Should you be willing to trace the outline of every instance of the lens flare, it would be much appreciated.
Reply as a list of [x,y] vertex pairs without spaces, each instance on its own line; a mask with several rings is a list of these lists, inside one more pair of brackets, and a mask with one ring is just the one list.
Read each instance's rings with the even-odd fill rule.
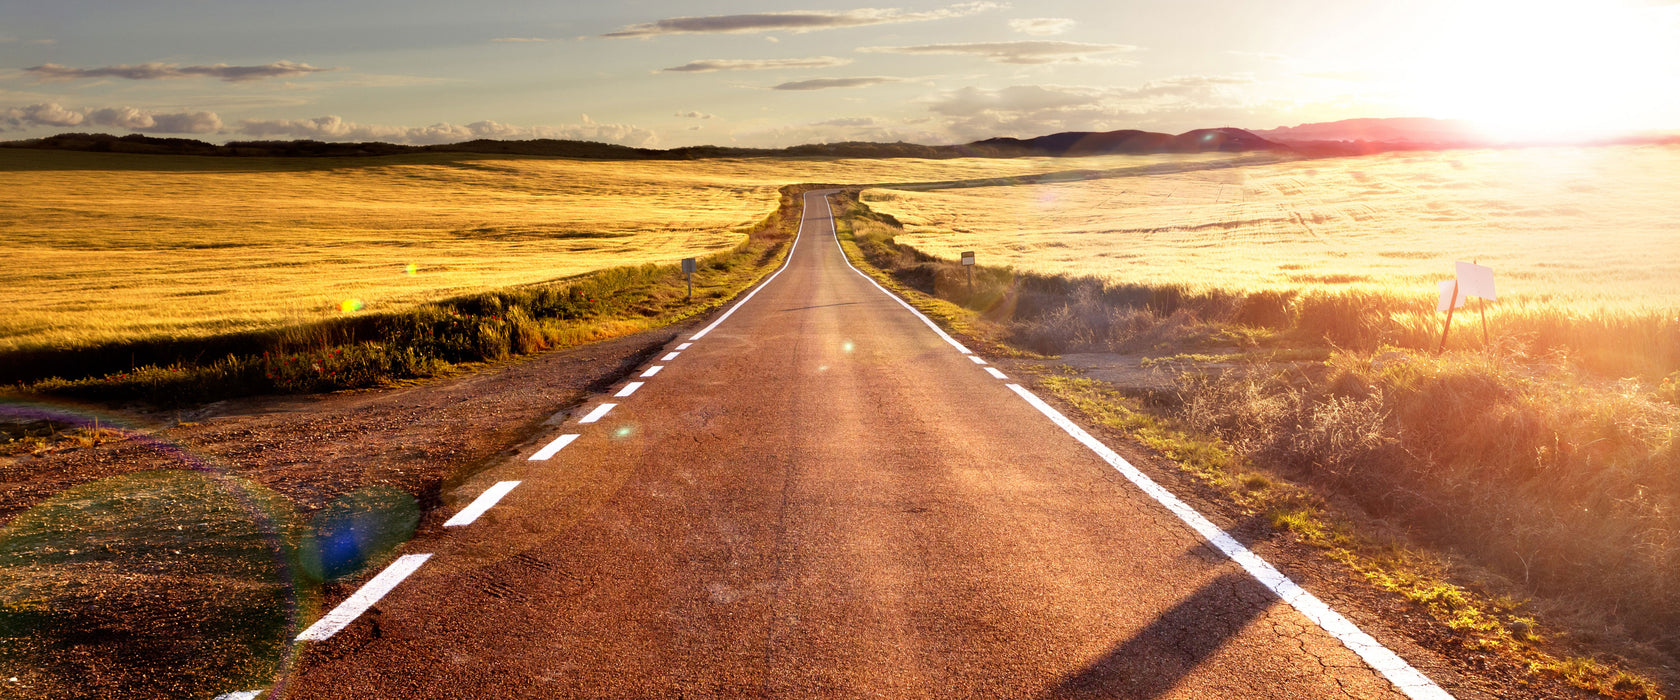
[[[30,609],[28,616],[10,616],[5,623],[24,627],[23,636],[47,643],[23,654],[45,653],[75,640],[100,667],[81,674],[68,667],[60,681],[118,673],[117,683],[177,689],[227,681],[247,682],[250,671],[276,679],[276,695],[295,665],[298,646],[290,642],[319,602],[316,587],[300,575],[296,547],[304,526],[295,506],[283,495],[219,469],[213,461],[107,415],[44,403],[9,400],[0,402],[0,420],[19,423],[48,422],[74,428],[116,430],[132,443],[164,458],[170,468],[131,472],[83,483],[35,503],[0,528],[0,610]],[[123,650],[87,641],[89,631],[110,625],[113,619],[140,620],[108,643],[162,649],[142,667],[112,667],[100,660]],[[146,620],[178,619],[185,615],[213,623],[195,628],[144,624]],[[50,658],[22,659],[24,667],[48,668],[66,661]],[[220,678],[204,668],[239,668],[240,678]],[[98,695],[93,687],[80,687],[88,695]]]
[[343,300],[340,304],[340,311],[344,313],[350,313],[362,310],[364,308],[364,304],[362,300],[358,298],[350,298]]
[[406,265],[405,271],[406,275],[411,276],[417,276],[419,267],[415,263],[410,263]]

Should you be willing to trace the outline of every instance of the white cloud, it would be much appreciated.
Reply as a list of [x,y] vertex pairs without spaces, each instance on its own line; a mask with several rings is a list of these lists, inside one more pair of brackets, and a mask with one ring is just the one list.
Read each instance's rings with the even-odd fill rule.
[[5,116],[10,120],[21,125],[50,126],[73,126],[81,124],[86,116],[81,112],[65,108],[56,103],[44,103],[6,110]]
[[88,121],[93,124],[133,130],[139,130],[154,126],[156,122],[152,115],[146,111],[131,107],[105,108],[92,111],[87,114]]
[[1140,47],[1118,44],[1102,44],[1039,40],[1026,41],[959,43],[889,47],[859,47],[858,51],[867,52],[924,55],[941,54],[978,56],[998,63],[1026,65],[1081,63],[1100,63],[1130,65],[1137,62],[1116,57],[1112,54],[1137,51]]
[[844,127],[861,127],[876,126],[881,122],[873,117],[849,117],[847,118],[839,118],[816,122],[811,126]]
[[482,121],[461,125],[442,123],[420,127],[357,124],[332,115],[311,119],[297,120],[241,120],[238,130],[243,135],[260,138],[316,139],[326,141],[382,141],[420,145],[460,142],[476,139],[556,139],[593,141],[648,148],[658,141],[653,131],[631,125],[597,123],[585,114],[577,124],[522,127],[491,121]]
[[12,130],[33,127],[56,127],[87,126],[110,127],[140,132],[161,133],[186,133],[201,134],[218,132],[224,124],[215,112],[202,111],[163,113],[129,107],[109,107],[81,110],[66,108],[56,103],[42,103],[24,107],[0,110],[0,130]]
[[712,119],[714,115],[697,111],[685,111],[681,112],[677,112],[674,116],[681,118],[700,119]]
[[255,66],[232,66],[224,64],[184,66],[157,62],[134,65],[118,65],[93,68],[76,68],[50,63],[24,69],[43,81],[59,81],[111,77],[133,80],[151,80],[211,77],[230,82],[244,82],[269,78],[288,77],[338,70],[334,68],[322,68],[283,60],[268,64]]
[[807,91],[840,88],[866,87],[889,82],[900,82],[898,78],[882,76],[870,76],[866,77],[832,78],[824,78],[787,82],[772,86],[771,90],[788,91]]
[[832,119],[817,122],[746,128],[730,134],[738,140],[773,148],[815,143],[832,143],[846,141],[941,143],[948,141],[946,136],[928,130],[910,127],[904,124],[893,124],[878,118],[865,116]]
[[870,8],[842,11],[799,11],[667,18],[648,23],[630,25],[602,36],[611,38],[644,37],[678,34],[709,33],[735,33],[779,31],[805,32],[830,29],[954,18],[971,15],[1000,8],[1001,4],[990,2],[969,2],[923,12],[910,12],[900,9],[876,9]]
[[223,122],[216,113],[204,111],[168,114],[151,114],[154,125],[142,130],[157,133],[182,133],[201,134],[214,133],[222,130]]
[[814,68],[840,66],[851,64],[851,59],[823,56],[807,58],[770,59],[753,60],[731,59],[707,59],[692,61],[682,65],[662,69],[663,72],[704,72],[798,68]]
[[1013,19],[1008,22],[1011,29],[1017,32],[1035,36],[1045,36],[1061,34],[1072,28],[1076,24],[1075,20],[1064,18],[1033,18],[1029,19]]
[[942,117],[948,132],[964,141],[1002,135],[1034,136],[1063,131],[1139,128],[1175,129],[1195,115],[1224,120],[1243,115],[1242,109],[1253,102],[1243,87],[1255,82],[1252,77],[1191,75],[1167,78],[1129,87],[1060,86],[1017,85],[999,89],[969,87],[937,93],[926,101],[931,112]]

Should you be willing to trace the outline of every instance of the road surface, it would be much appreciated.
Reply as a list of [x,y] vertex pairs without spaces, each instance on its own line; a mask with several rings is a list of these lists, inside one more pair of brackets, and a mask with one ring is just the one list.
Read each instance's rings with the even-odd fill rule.
[[[364,614],[352,608],[316,626],[283,695],[305,698],[657,697],[1371,698],[1447,696],[1380,646],[1362,656],[1301,611],[1253,575],[1265,562],[1244,567],[1025,397],[1012,378],[967,353],[849,265],[838,247],[824,196],[808,193],[801,233],[785,267],[696,340],[685,336],[608,394],[584,404],[517,456],[462,485],[446,535],[419,543],[372,587],[390,590]],[[1368,659],[1405,666],[1379,672]]]

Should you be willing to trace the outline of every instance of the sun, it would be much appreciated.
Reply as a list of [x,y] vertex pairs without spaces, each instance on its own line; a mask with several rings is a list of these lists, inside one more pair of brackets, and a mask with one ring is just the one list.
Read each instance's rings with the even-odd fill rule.
[[1466,119],[1482,125],[1490,137],[1503,140],[1538,140],[1596,138],[1649,129],[1676,128],[1680,107],[1672,87],[1680,77],[1680,41],[1675,41],[1680,6],[1625,5],[1601,0],[1538,0],[1513,2],[1471,2],[1458,5],[1435,32],[1433,45],[1418,46],[1403,70],[1417,106],[1429,115]]

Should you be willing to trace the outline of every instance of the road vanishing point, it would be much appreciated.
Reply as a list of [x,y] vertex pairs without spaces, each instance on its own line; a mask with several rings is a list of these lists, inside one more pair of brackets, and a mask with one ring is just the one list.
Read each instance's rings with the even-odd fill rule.
[[443,537],[411,544],[400,558],[300,634],[306,651],[279,687],[258,691],[300,698],[1413,698],[1451,698],[1430,678],[1248,550],[1000,370],[975,354],[849,264],[838,244],[825,192],[805,193],[801,230],[784,266],[700,332],[674,341],[613,389],[555,420],[522,452],[464,483]]

